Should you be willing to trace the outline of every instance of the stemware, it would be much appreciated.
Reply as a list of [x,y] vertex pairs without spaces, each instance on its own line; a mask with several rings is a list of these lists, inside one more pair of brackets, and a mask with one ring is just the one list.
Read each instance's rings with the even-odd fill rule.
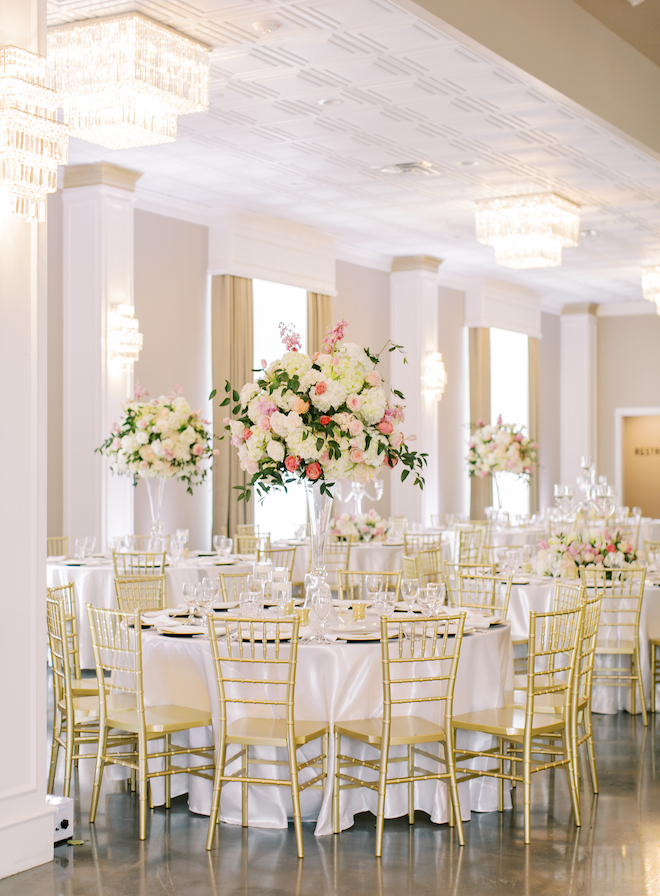
[[383,577],[379,575],[367,575],[365,581],[366,589],[370,599],[373,599],[378,592],[382,590],[383,582]]
[[197,605],[203,615],[207,616],[212,614],[212,607],[215,600],[215,594],[212,587],[204,587],[203,582],[202,585],[198,590],[197,599]]
[[201,588],[202,592],[210,598],[211,604],[215,603],[219,592],[220,586],[219,578],[207,577],[202,578]]
[[411,609],[418,592],[419,586],[417,579],[411,578],[404,578],[401,582],[401,594],[404,600],[408,602],[409,609]]
[[240,593],[239,602],[241,615],[245,617],[256,617],[260,614],[262,603],[262,595],[261,590],[257,591],[248,590]]
[[182,558],[184,553],[184,545],[179,539],[175,538],[171,541],[169,555],[171,560],[174,565],[178,565]]
[[75,554],[77,558],[81,561],[85,559],[86,538],[76,538],[74,543],[75,547]]
[[396,597],[394,592],[388,591],[379,591],[374,598],[374,608],[378,616],[391,617],[395,609]]
[[85,539],[85,555],[90,556],[93,552],[95,548],[96,544],[96,536],[87,536]]
[[199,586],[192,583],[184,583],[182,591],[183,591],[183,597],[184,601],[188,607],[189,613],[188,618],[188,622],[191,623],[194,617],[199,595]]
[[532,565],[535,553],[534,545],[529,544],[525,544],[523,548],[523,573],[531,574],[532,570]]
[[322,583],[315,590],[312,601],[314,612],[321,628],[320,635],[316,636],[314,640],[318,643],[325,644],[331,643],[325,634],[325,625],[332,608],[332,594],[330,586],[326,583]]
[[182,529],[176,529],[176,538],[181,541],[184,546],[188,544],[189,538],[189,529]]
[[289,615],[293,608],[292,589],[292,584],[288,581],[274,580],[272,584],[272,597],[278,608],[278,614]]

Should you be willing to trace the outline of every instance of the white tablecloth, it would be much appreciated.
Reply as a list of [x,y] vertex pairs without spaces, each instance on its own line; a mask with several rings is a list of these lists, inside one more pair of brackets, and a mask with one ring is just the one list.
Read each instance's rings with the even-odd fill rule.
[[[372,542],[367,544],[359,543],[351,546],[349,561],[349,569],[359,571],[373,571],[377,572],[396,571],[401,570],[404,550],[403,544],[398,545]],[[303,581],[305,575],[308,571],[310,558],[310,544],[306,543],[296,545],[296,554],[292,579],[295,582]],[[293,546],[286,542],[273,542],[273,549]]]
[[[382,712],[381,650],[379,642],[359,644],[299,645],[295,710],[297,719],[329,721],[331,732],[334,721],[381,716]],[[216,696],[210,644],[202,639],[174,639],[145,632],[143,661],[145,693],[148,703],[178,703],[212,711],[216,722]],[[464,638],[455,689],[454,710],[456,714],[502,705],[504,691],[512,686],[513,664],[509,625],[502,625]],[[292,814],[288,788],[250,787],[249,820],[252,826],[283,828]],[[326,791],[322,801],[320,791],[308,790],[300,796],[303,820],[316,820],[316,835],[328,834],[332,832],[331,805],[333,778],[333,748],[331,744]],[[481,778],[459,786],[463,818],[469,820],[470,811],[497,811],[497,785],[494,779]],[[191,811],[208,816],[212,794],[211,783],[202,779],[180,775],[172,779],[173,796],[188,791]],[[430,782],[416,785],[416,808],[428,812],[435,823],[447,821],[447,787]],[[375,813],[377,795],[371,791],[359,789],[341,792],[341,828],[352,826],[354,814],[367,810]],[[230,784],[223,787],[220,820],[241,824],[240,785]],[[386,817],[396,817],[407,813],[406,787],[389,788],[386,806]],[[459,732],[459,745],[473,744],[479,750],[491,743],[484,735]],[[197,746],[211,742],[209,729],[199,729],[189,735]],[[163,802],[162,778],[153,781],[155,803]],[[309,758],[319,753],[319,743],[309,744],[299,752]],[[264,758],[275,755],[273,750],[262,748]]]

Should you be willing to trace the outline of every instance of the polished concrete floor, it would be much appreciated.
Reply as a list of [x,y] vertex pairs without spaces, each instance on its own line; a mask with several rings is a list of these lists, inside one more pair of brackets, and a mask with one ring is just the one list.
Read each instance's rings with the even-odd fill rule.
[[305,860],[297,861],[293,830],[244,829],[222,824],[212,853],[205,851],[207,819],[189,813],[184,798],[175,801],[169,814],[161,809],[151,812],[148,839],[141,844],[137,839],[137,800],[121,783],[104,785],[97,824],[87,824],[91,763],[84,763],[76,789],[76,834],[85,844],[55,848],[55,862],[0,881],[0,896],[180,896],[290,896],[336,894],[391,896],[439,894],[472,896],[592,896],[653,896],[660,893],[660,786],[656,772],[656,755],[660,740],[660,715],[644,730],[640,718],[621,713],[616,716],[595,716],[601,794],[595,799],[583,789],[583,828],[573,826],[564,774],[539,773],[533,792],[533,843],[526,848],[522,841],[522,812],[520,806],[504,813],[475,814],[465,827],[466,847],[460,849],[447,825],[435,826],[420,812],[413,827],[404,819],[386,821],[383,860],[374,859],[374,817],[362,815],[354,828],[335,837],[314,838],[312,825],[305,825]]

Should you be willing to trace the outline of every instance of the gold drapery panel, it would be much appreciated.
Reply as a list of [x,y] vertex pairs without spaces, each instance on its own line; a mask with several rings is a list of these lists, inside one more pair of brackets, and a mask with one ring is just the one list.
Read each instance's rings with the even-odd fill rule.
[[308,316],[308,352],[311,354],[321,350],[322,340],[327,330],[332,324],[332,297],[318,293],[307,292]]
[[[539,391],[540,387],[539,372],[539,339],[529,337],[528,341],[529,387],[529,435],[533,440],[538,442],[540,437],[539,428]],[[539,470],[538,466],[530,476],[530,513],[536,513],[539,509]]]
[[[229,381],[238,392],[245,383],[253,380],[253,293],[252,280],[228,275],[212,276],[212,374],[214,387],[218,393],[214,402],[213,429],[216,436],[224,435],[223,417],[230,416],[230,408],[219,408],[219,404],[223,399],[225,381]],[[253,504],[237,500],[239,494],[233,487],[247,484],[248,478],[240,468],[236,449],[229,444],[229,437],[220,442],[214,442],[220,453],[213,460],[213,532],[220,535],[226,528],[226,533],[233,538],[237,524],[253,522]]]
[[[489,423],[491,414],[490,405],[491,401],[490,390],[490,332],[488,328],[469,328],[469,373],[470,395],[470,424],[475,427],[477,419]],[[484,519],[485,507],[492,505],[492,480],[490,476],[482,478],[474,477],[470,480],[471,486],[470,515],[472,519]]]

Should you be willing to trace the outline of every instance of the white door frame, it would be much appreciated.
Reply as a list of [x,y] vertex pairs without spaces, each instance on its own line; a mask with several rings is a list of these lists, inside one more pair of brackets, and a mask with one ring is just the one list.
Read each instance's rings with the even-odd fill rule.
[[615,408],[614,413],[614,435],[615,457],[615,486],[619,500],[623,504],[623,461],[622,452],[623,420],[625,417],[646,416],[660,416],[660,407],[635,407],[631,408]]

